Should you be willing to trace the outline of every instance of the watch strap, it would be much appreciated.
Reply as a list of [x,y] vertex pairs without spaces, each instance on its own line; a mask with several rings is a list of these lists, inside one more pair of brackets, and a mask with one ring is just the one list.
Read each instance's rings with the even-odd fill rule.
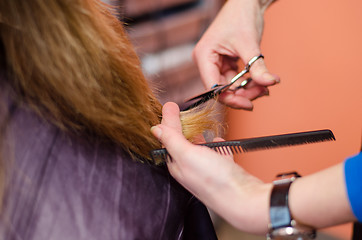
[[292,182],[290,181],[280,184],[275,184],[272,191],[271,195],[270,206],[270,212],[271,228],[274,229],[290,226],[292,218],[290,212],[288,204],[288,194],[290,186]]
[[270,211],[271,229],[274,229],[291,226],[292,218],[290,212],[288,203],[289,191],[291,184],[296,178],[301,176],[295,172],[290,172],[292,173],[281,174],[277,177],[283,177],[291,175],[292,177],[282,179],[274,181],[274,186],[271,193],[270,204]]
[[[292,218],[290,211],[288,202],[289,198],[289,190],[291,185],[300,175],[295,172],[289,172],[291,173],[280,174],[276,177],[282,178],[273,182],[274,184],[271,194],[270,203],[270,218],[271,222],[269,226],[270,230],[267,235],[267,239],[314,239],[316,236],[316,232],[314,228],[305,225],[299,224]],[[284,177],[288,176],[288,178]]]

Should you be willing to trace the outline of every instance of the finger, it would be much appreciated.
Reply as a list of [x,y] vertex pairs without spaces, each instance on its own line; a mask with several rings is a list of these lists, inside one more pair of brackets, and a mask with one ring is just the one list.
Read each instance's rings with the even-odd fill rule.
[[211,89],[212,86],[216,84],[220,83],[221,79],[220,71],[219,64],[220,66],[219,59],[219,55],[215,52],[209,52],[205,50],[200,47],[202,49],[198,49],[197,45],[193,52],[193,58],[197,65],[200,73],[201,78],[206,89]]
[[251,110],[253,109],[253,105],[251,101],[245,97],[236,95],[232,92],[224,92],[219,96],[218,100],[228,106],[232,108],[237,109]]
[[228,71],[223,73],[223,74],[225,77],[227,83],[230,83],[231,79],[235,77],[239,72],[236,70],[230,70]]
[[221,142],[226,140],[220,137],[216,137],[212,140],[215,142]]
[[238,63],[239,57],[235,57],[224,55],[223,55],[220,60],[222,61],[221,70],[221,74],[226,76],[226,80],[227,78],[228,80],[226,72],[232,72],[234,76],[238,73],[239,68],[239,64]]
[[247,89],[242,88],[235,91],[234,93],[237,97],[238,96],[244,97],[250,100],[254,100],[260,97],[269,95],[269,91],[267,87],[262,86],[258,85],[256,85],[252,87],[248,87]]
[[238,109],[251,110],[253,109],[253,105],[251,101],[263,96],[267,96],[269,95],[269,91],[266,87],[260,86],[254,86],[254,87],[246,89],[240,89],[234,92],[235,91],[227,91],[223,93],[220,95],[218,100],[228,106],[232,108]]
[[205,137],[201,134],[196,136],[195,136],[192,141],[193,144],[201,144],[206,142]]
[[280,78],[277,75],[270,73],[266,66],[264,59],[260,58],[251,66],[250,71],[251,76],[254,81],[261,85],[266,86],[270,86],[280,82]]
[[176,130],[180,132],[182,132],[182,128],[180,118],[180,110],[177,104],[172,102],[168,102],[163,106],[162,111],[162,119],[161,124],[164,125],[165,125]]
[[[264,58],[260,58],[253,63],[250,69],[250,74],[253,80],[259,84],[265,86],[271,86],[275,84],[280,82],[280,77],[275,74],[270,73],[270,72],[266,66]],[[237,51],[240,55],[246,65],[253,57],[258,56],[261,52],[258,39],[255,35],[251,34],[243,40],[244,44],[239,44],[235,46]],[[245,44],[248,48],[244,49]],[[255,36],[251,39],[250,36]]]

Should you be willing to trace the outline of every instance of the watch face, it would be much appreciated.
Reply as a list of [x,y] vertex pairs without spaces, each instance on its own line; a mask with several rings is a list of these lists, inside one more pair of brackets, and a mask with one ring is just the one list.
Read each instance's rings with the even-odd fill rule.
[[314,239],[315,235],[310,231],[304,231],[300,229],[293,227],[283,227],[285,228],[280,228],[276,229],[270,233],[270,239],[277,240],[305,240]]
[[309,240],[312,239],[306,236],[278,236],[271,239],[276,240]]

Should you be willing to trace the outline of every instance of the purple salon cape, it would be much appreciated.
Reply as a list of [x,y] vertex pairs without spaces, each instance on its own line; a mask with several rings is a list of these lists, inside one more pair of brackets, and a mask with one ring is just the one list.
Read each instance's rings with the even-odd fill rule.
[[[102,240],[163,239],[167,240],[178,239],[217,239],[206,208],[202,204],[171,177],[165,166],[158,166],[133,160],[122,148],[100,141],[66,133],[37,115],[25,103],[17,103],[10,97],[3,73],[0,78],[1,123],[7,123],[3,145],[2,159],[5,164],[7,185],[0,220],[0,239],[9,240]],[[8,111],[9,117],[5,119],[4,111]]]

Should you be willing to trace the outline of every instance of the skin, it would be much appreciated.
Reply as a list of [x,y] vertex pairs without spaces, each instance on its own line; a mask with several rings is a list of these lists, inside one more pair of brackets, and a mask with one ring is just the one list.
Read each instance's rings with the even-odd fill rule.
[[[201,77],[206,88],[209,89],[216,83],[222,84],[229,82],[241,69],[237,67],[240,65],[240,61],[245,64],[253,57],[261,53],[260,45],[263,29],[264,21],[263,17],[265,9],[274,1],[266,0],[228,0],[219,12],[217,16],[197,44],[193,52],[193,57],[199,69]],[[250,69],[250,73],[253,80],[245,89],[240,89],[236,91],[228,91],[220,95],[219,101],[233,108],[240,109],[253,110],[252,100],[262,96],[269,95],[268,87],[280,82],[280,80],[278,76],[269,72],[263,59],[258,59]],[[239,12],[234,10],[239,8]]]
[[[151,128],[151,132],[165,146],[172,157],[172,161],[167,162],[168,168],[173,177],[209,207],[236,227],[242,231],[259,234],[264,234],[268,231],[269,215],[269,205],[272,183],[265,183],[248,173],[240,166],[234,162],[232,156],[221,155],[206,147],[194,145],[187,141],[182,134],[179,107],[174,103],[166,103],[163,108],[163,116],[161,124]],[[246,63],[253,57],[261,53],[260,46],[264,23],[263,16],[265,9],[274,1],[268,0],[228,0],[194,49],[193,56],[199,68],[205,87],[209,88],[216,83],[225,83],[238,73],[238,61]],[[332,167],[298,179],[291,185],[289,193],[289,205],[292,216],[299,223],[311,226],[318,229],[356,220],[350,208],[345,186],[343,162]],[[279,77],[269,72],[263,59],[259,59],[252,67],[250,72],[253,80],[246,89],[226,92],[221,95],[219,100],[230,107],[249,110],[253,108],[252,100],[268,94],[268,87],[279,82]],[[213,141],[223,140],[218,138]]]
[[[174,103],[166,103],[163,108],[163,116],[162,123],[151,128],[151,132],[162,142],[172,157],[172,161],[167,162],[168,169],[173,177],[209,207],[240,230],[256,234],[264,234],[268,231],[269,215],[269,202],[272,183],[265,183],[248,173],[240,166],[234,162],[232,156],[221,155],[206,147],[194,145],[187,141],[182,134],[178,106]],[[298,222],[318,229],[343,223],[351,222],[356,220],[350,208],[345,186],[343,162],[332,167],[298,179],[291,185],[289,196],[289,205],[293,218]]]

